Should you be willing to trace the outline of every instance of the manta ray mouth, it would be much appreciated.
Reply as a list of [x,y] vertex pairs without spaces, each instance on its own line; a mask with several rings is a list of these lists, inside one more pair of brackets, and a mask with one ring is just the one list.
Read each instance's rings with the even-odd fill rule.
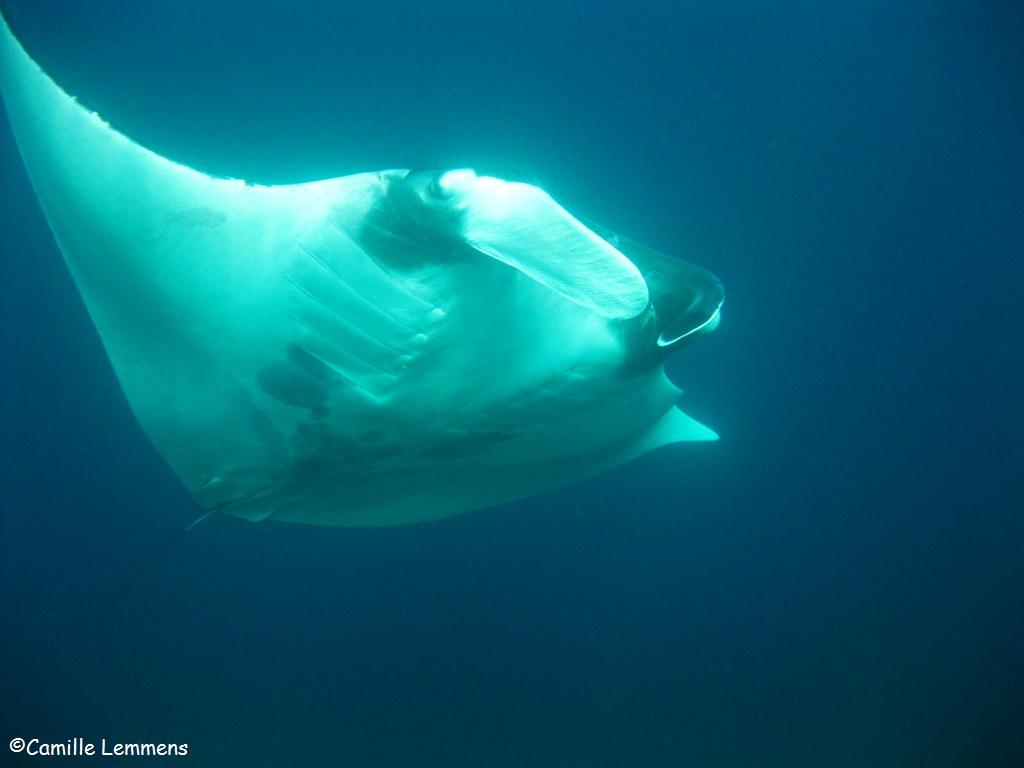
[[[720,322],[721,313],[720,308],[715,310],[713,314],[700,324],[676,335],[674,330],[669,329],[662,331],[657,340],[658,347],[670,347],[690,337],[698,336],[712,331],[716,329]],[[680,323],[683,327],[687,327],[687,322]],[[703,312],[698,312],[698,316],[702,316]],[[685,317],[690,317],[689,312]]]
[[629,239],[593,221],[580,219],[591,229],[627,257],[643,276],[654,312],[655,345],[658,350],[658,358],[662,359],[700,336],[715,330],[720,322],[722,305],[724,301],[724,289],[719,278],[709,271],[685,261],[671,257]]

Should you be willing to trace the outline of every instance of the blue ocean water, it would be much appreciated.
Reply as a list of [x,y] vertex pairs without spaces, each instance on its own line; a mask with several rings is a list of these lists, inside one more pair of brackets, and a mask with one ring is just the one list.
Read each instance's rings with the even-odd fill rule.
[[1024,766],[1024,490],[1021,479],[1024,198],[1024,13],[1016,3],[546,3],[7,0],[6,12],[30,52],[69,91],[144,146],[204,171],[265,182],[300,181],[384,168],[493,167],[528,171],[567,208],[717,273],[728,290],[721,328],[670,362],[687,410],[723,435],[720,443],[669,447],[586,483],[452,520],[389,530],[340,530],[210,519],[189,533],[134,584],[106,623],[96,621],[134,571],[197,515],[187,496],[135,424],[35,199],[8,129],[0,130],[0,596],[0,739],[188,742],[189,757],[163,761],[196,766]]

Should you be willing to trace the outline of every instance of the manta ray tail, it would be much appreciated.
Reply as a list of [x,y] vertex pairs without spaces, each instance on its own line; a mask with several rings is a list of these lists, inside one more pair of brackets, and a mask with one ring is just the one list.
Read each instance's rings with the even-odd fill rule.
[[94,631],[102,627],[121,603],[129,591],[148,570],[172,547],[183,539],[191,530],[220,510],[214,509],[205,512],[195,519],[179,532],[169,539],[145,561],[141,564],[124,584],[97,619]]

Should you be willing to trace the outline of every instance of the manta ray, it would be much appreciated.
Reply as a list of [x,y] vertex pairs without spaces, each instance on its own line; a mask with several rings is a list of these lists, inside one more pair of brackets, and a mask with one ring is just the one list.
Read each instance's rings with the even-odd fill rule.
[[717,326],[724,293],[717,277],[573,216],[537,185],[468,168],[368,172],[299,184],[264,185],[208,175],[161,156],[127,138],[60,88],[29,56],[0,15],[0,86],[10,123],[36,194],[132,410],[146,435],[200,507],[241,518],[345,526],[399,525],[451,516],[507,502],[587,478],[668,443],[718,439],[716,434],[675,407],[681,395],[662,370],[666,358]]

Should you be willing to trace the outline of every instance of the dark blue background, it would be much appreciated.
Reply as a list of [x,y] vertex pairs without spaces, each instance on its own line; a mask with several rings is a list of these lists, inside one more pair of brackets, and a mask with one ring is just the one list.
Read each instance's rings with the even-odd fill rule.
[[146,147],[208,172],[275,183],[393,167],[487,166],[527,169],[569,209],[719,273],[729,293],[720,330],[671,362],[670,373],[687,390],[683,407],[721,432],[721,443],[670,447],[590,482],[454,520],[393,530],[339,530],[209,519],[161,557],[98,630],[95,621],[134,570],[196,515],[185,494],[133,421],[29,186],[8,129],[0,132],[0,330],[1,736],[189,742],[192,766],[1016,766],[1024,764],[1024,539],[1022,449],[1024,16],[1017,3],[582,3],[176,2],[8,0],[9,15],[28,48],[65,88]]

